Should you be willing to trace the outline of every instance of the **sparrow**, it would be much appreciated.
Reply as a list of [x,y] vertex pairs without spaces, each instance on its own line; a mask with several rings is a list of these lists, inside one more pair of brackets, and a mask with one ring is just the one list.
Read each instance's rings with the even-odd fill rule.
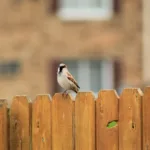
[[64,95],[67,91],[67,90],[71,90],[77,93],[78,92],[80,88],[78,84],[74,78],[68,70],[67,66],[65,64],[61,63],[61,65],[60,63],[57,71],[57,81],[60,86],[64,89],[66,90],[63,92]]

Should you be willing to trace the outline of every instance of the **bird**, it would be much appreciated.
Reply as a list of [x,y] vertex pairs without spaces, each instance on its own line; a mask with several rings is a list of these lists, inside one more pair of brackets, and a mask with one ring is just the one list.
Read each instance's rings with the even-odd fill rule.
[[76,92],[74,93],[78,93],[78,92],[80,88],[77,82],[68,70],[67,65],[63,63],[60,63],[58,67],[57,74],[57,81],[60,86],[64,89],[66,90],[62,93],[64,94],[66,93],[67,95],[67,91],[70,90]]

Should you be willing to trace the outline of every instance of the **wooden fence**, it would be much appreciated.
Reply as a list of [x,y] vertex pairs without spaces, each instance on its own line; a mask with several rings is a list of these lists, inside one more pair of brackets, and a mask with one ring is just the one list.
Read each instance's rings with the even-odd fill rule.
[[57,93],[51,99],[49,95],[38,95],[33,102],[29,101],[26,96],[15,96],[9,110],[5,100],[0,100],[0,150],[71,150],[150,150],[150,87],[147,87],[143,94],[140,89],[124,89],[120,97],[116,93],[114,90],[104,90],[100,91],[97,98],[94,98],[91,92],[82,92],[77,94],[75,102],[72,100],[70,96],[63,96]]

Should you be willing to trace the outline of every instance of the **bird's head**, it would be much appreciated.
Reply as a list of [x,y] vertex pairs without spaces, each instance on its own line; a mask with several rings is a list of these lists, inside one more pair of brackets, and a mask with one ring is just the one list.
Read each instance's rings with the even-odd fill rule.
[[59,63],[58,72],[59,73],[61,73],[65,67],[66,68],[68,67],[64,64],[62,62],[60,65]]

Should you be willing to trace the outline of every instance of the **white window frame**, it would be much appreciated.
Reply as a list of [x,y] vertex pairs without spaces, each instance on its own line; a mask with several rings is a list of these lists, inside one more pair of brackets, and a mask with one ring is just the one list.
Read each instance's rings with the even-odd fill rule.
[[[60,1],[59,8],[57,14],[58,17],[63,20],[70,20],[75,21],[80,20],[78,21],[83,20],[108,20],[112,18],[113,12],[113,0],[103,0],[105,4],[104,6],[100,8],[101,7],[93,8],[67,8],[63,7],[62,1],[64,0],[58,0]],[[81,1],[83,0],[78,0]]]

